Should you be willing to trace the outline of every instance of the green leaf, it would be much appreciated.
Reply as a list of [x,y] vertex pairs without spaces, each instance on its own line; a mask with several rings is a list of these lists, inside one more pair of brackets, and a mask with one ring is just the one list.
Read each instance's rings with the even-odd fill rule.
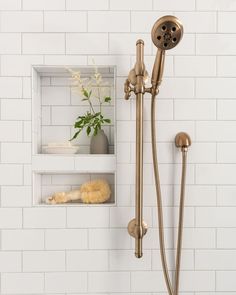
[[104,119],[104,122],[109,123],[111,123],[111,120],[109,119]]
[[110,96],[106,96],[104,99],[105,102],[110,102],[111,101],[111,97]]
[[71,141],[75,139],[76,137],[77,139],[77,137],[82,130],[82,129],[78,131],[74,134],[74,136],[68,141]]
[[87,132],[87,136],[89,136],[91,131],[91,127],[89,126],[88,125],[86,132]]
[[89,98],[89,94],[85,88],[83,91],[84,96],[88,98]]

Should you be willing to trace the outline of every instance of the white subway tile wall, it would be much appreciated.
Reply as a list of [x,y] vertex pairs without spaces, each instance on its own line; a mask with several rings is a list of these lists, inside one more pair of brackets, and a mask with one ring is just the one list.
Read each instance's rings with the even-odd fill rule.
[[[156,295],[167,294],[160,262],[155,191],[152,167],[150,127],[150,96],[146,95],[144,107],[145,120],[144,147],[144,216],[150,227],[144,239],[144,257],[138,261],[134,256],[134,240],[128,235],[126,227],[129,220],[134,217],[135,111],[135,100],[123,101],[123,84],[131,67],[135,61],[135,42],[141,37],[145,42],[145,58],[147,69],[150,75],[156,52],[151,40],[150,31],[155,20],[164,14],[174,14],[183,21],[185,32],[184,38],[176,48],[167,52],[165,74],[157,101],[157,137],[163,195],[167,256],[171,271],[174,270],[174,250],[176,246],[176,238],[180,182],[181,158],[173,143],[176,132],[187,131],[194,142],[189,150],[189,161],[186,191],[186,206],[184,226],[182,270],[180,288],[180,295],[236,295],[236,152],[236,29],[235,24],[236,0],[118,0],[0,0],[0,183],[1,187],[0,210],[0,273],[0,294],[91,295]],[[57,188],[70,189],[89,179],[87,175],[63,175],[52,173],[60,170],[62,165],[67,171],[74,169],[74,162],[65,157],[56,157],[52,159],[32,158],[31,151],[31,69],[32,65],[72,65],[90,66],[95,63],[100,66],[117,66],[116,94],[117,146],[116,203],[111,205],[81,206],[35,207],[32,196],[32,165],[53,170],[48,174],[41,174],[42,187],[45,194]],[[71,91],[67,79],[45,76],[42,80],[42,125],[43,143],[62,140],[72,132],[70,126],[76,114],[77,98]],[[88,145],[89,141],[84,137],[84,142]],[[110,114],[109,107],[105,113]]]

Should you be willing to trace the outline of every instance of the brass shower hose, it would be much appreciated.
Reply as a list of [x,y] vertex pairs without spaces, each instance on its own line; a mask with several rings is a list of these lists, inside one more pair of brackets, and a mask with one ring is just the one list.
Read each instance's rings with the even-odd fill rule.
[[163,212],[162,201],[160,181],[158,165],[157,152],[156,139],[155,116],[155,102],[156,94],[153,94],[151,98],[151,127],[152,147],[152,151],[154,172],[155,184],[156,188],[157,206],[157,210],[159,230],[159,239],[161,259],[164,276],[169,295],[179,295],[179,287],[180,269],[182,246],[183,220],[184,214],[184,209],[185,187],[186,172],[187,156],[187,148],[183,147],[181,150],[182,152],[182,166],[181,187],[179,209],[179,217],[178,228],[177,247],[175,268],[175,272],[174,289],[170,279],[169,273],[166,256],[165,243],[164,235]]

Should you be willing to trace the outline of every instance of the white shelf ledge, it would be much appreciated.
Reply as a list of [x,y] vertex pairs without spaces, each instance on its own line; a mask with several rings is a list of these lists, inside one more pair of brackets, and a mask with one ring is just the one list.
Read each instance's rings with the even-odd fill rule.
[[66,172],[75,173],[106,173],[115,172],[116,168],[116,155],[89,155],[85,154],[75,155],[57,155],[39,154],[32,157],[32,170],[36,172],[45,172],[43,173],[52,172],[59,173],[63,172],[68,173]]

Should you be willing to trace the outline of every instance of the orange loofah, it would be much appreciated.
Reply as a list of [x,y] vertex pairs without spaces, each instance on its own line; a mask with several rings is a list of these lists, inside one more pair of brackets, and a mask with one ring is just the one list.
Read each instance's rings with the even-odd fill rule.
[[81,185],[80,189],[74,190],[67,192],[58,192],[46,199],[46,203],[49,204],[58,204],[65,203],[77,200],[81,200],[84,203],[88,203],[86,204],[93,203],[103,203],[107,201],[110,197],[111,195],[111,190],[109,185],[107,181],[102,179],[97,179],[99,180],[95,180],[89,181]]

